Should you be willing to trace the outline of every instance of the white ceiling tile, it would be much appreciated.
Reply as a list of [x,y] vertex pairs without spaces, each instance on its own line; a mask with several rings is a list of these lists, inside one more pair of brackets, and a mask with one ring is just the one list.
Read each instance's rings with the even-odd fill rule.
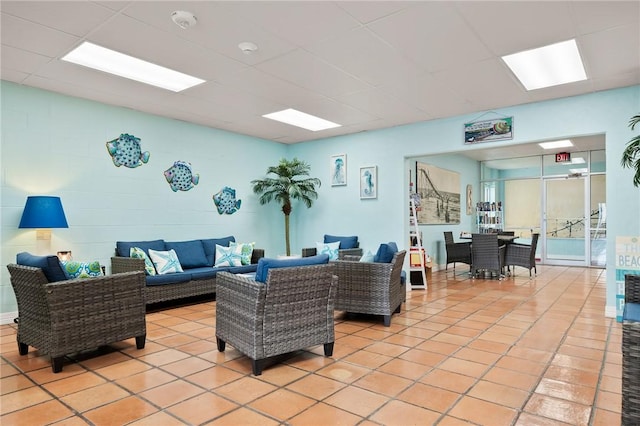
[[368,23],[392,14],[409,7],[415,5],[415,2],[407,1],[343,1],[336,4],[346,11],[352,16],[362,23]]
[[[640,30],[637,25],[618,26],[608,30],[582,36],[579,40],[579,47],[586,63],[587,72],[589,77],[600,78],[607,76],[619,74],[626,74],[638,68],[640,61],[640,50],[639,46],[640,38]],[[615,49],[608,48],[615,45]]]
[[3,45],[19,48],[50,57],[56,57],[64,53],[77,44],[80,38],[28,21],[21,18],[2,13],[0,34]]
[[51,58],[47,56],[41,55],[24,50],[14,48],[10,46],[2,46],[0,51],[1,63],[8,67],[12,68],[15,71],[21,71],[29,74],[34,72],[41,66],[51,61]]
[[363,91],[349,94],[341,96],[339,100],[348,104],[352,105],[361,110],[366,112],[375,117],[381,118],[395,122],[400,121],[404,123],[411,121],[423,121],[429,118],[427,114],[394,98],[378,89],[371,89]]
[[616,27],[622,25],[636,24],[637,29],[638,16],[640,16],[640,2],[636,1],[575,1],[570,3],[575,15],[576,26],[579,34],[586,34]]

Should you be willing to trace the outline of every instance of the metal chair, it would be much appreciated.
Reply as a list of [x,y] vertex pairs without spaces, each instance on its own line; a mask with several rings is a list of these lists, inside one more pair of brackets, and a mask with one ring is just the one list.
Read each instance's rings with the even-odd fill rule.
[[532,276],[531,272],[532,268],[537,275],[535,254],[539,237],[539,233],[534,233],[532,236],[532,240],[530,245],[515,243],[510,243],[506,245],[505,261],[505,265],[509,267],[513,266],[513,271],[515,275],[515,266],[520,266],[529,269],[530,278]]
[[455,243],[452,232],[444,231],[444,236],[446,252],[447,257],[446,262],[445,269],[448,269],[448,264],[453,263],[453,268],[455,273],[455,263],[463,263],[468,265],[472,265],[471,252],[471,242],[461,242]]
[[480,271],[486,271],[493,275],[494,271],[500,279],[504,276],[503,272],[504,262],[505,247],[499,245],[497,233],[473,233],[472,238],[471,250],[472,252],[472,264],[471,268],[473,277],[477,276]]

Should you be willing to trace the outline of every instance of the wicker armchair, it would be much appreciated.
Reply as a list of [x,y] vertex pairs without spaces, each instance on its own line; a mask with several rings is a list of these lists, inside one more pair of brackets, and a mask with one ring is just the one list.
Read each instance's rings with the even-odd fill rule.
[[[363,250],[359,246],[358,236],[337,236],[324,234],[323,243],[340,242],[340,247],[338,251],[338,255],[340,259],[344,258],[346,256],[363,256]],[[316,246],[311,248],[302,248],[302,257],[308,257],[318,255]],[[346,244],[348,248],[342,248]]]
[[7,266],[18,305],[19,315],[17,341],[20,355],[26,355],[30,345],[50,355],[54,374],[62,371],[64,356],[85,350],[94,349],[104,345],[135,337],[137,349],[141,349],[145,346],[146,330],[144,292],[145,279],[143,272],[134,272],[84,279],[76,279],[49,283],[41,268],[11,264]]
[[454,240],[453,233],[449,231],[445,231],[444,234],[446,253],[447,258],[446,261],[445,269],[448,269],[448,264],[453,263],[454,272],[456,263],[463,263],[469,265],[472,263],[471,256],[471,242],[461,242],[455,243]]
[[505,261],[505,265],[509,267],[512,266],[515,274],[515,266],[520,266],[528,269],[531,278],[531,270],[533,269],[536,275],[537,273],[535,256],[539,235],[537,232],[532,235],[532,240],[530,245],[515,243],[510,243],[506,245]]
[[636,425],[640,424],[640,275],[635,275],[627,274],[625,277],[625,305],[623,317],[622,332],[622,406],[621,414],[622,425]]
[[336,266],[336,274],[338,278],[338,285],[336,297],[335,309],[353,313],[380,315],[384,316],[384,326],[390,326],[392,313],[400,313],[402,302],[406,301],[406,288],[401,279],[401,274],[406,251],[395,252],[391,263],[379,263],[359,262],[357,257],[345,257],[349,260],[340,260],[333,262]]
[[505,245],[500,246],[498,240],[498,235],[495,233],[474,233],[472,236],[472,243],[471,247],[472,255],[472,266],[471,268],[473,277],[477,276],[481,270],[486,271],[492,274],[495,272],[499,279],[503,277],[503,272],[505,253]]
[[227,343],[251,358],[253,374],[257,376],[261,374],[267,358],[322,344],[325,356],[333,355],[334,335],[334,301],[337,278],[334,274],[334,264],[316,265],[270,269],[265,284],[249,277],[222,272],[217,275],[216,316],[216,335],[218,350],[223,352]]

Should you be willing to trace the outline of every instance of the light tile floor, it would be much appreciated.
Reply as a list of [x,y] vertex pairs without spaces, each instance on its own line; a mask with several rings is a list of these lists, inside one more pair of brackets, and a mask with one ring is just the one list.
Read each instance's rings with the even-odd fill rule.
[[411,291],[400,315],[394,315],[391,327],[384,328],[381,318],[336,315],[336,340],[333,358],[324,358],[321,346],[280,358],[277,363],[269,363],[260,377],[251,376],[251,362],[228,345],[225,353],[218,353],[215,342],[215,301],[209,301],[150,312],[147,316],[148,337],[145,349],[137,350],[133,339],[68,359],[61,374],[52,374],[49,359],[32,348],[26,357],[17,353],[14,325],[0,326],[1,425],[171,425],[196,424],[243,425],[498,425],[620,425],[621,398],[621,325],[604,316],[605,294],[605,270],[539,265],[538,276],[530,280],[525,269],[503,280],[469,279],[462,264],[456,272],[435,272],[428,289]]

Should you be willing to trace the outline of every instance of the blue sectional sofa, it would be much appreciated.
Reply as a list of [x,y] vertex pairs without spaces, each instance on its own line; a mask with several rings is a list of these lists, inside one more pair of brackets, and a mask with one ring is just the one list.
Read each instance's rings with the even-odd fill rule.
[[189,297],[215,293],[216,289],[215,281],[217,273],[223,271],[238,274],[256,272],[258,260],[264,256],[264,249],[253,248],[251,255],[251,263],[240,266],[221,266],[215,267],[216,251],[216,245],[227,247],[236,240],[233,236],[229,237],[170,242],[161,239],[146,241],[117,241],[115,255],[111,260],[112,274],[130,271],[145,271],[145,259],[130,257],[131,249],[135,247],[143,251],[149,259],[149,250],[162,251],[174,250],[178,258],[183,271],[174,273],[150,275],[146,272],[146,304],[156,303]]

